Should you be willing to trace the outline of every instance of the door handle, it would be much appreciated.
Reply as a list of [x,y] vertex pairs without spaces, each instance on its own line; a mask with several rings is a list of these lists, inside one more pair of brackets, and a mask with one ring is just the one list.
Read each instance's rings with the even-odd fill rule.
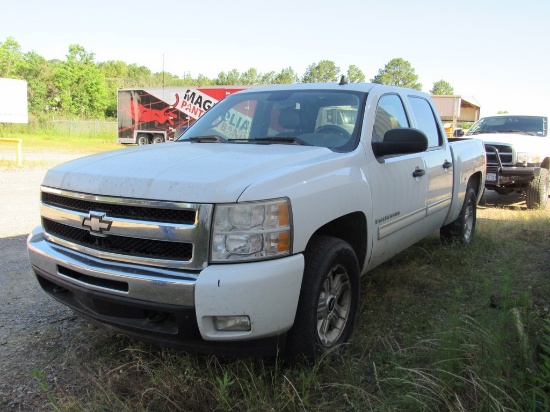
[[413,177],[417,178],[422,176],[425,175],[425,170],[423,169],[416,169],[412,174]]
[[452,167],[452,163],[448,161],[445,161],[442,166],[445,169],[450,169]]

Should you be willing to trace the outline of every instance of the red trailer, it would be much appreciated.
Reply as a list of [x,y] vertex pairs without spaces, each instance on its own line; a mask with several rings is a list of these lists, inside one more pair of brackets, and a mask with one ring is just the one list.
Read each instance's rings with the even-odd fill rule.
[[136,144],[141,145],[171,141],[180,136],[177,130],[182,130],[189,126],[214,105],[228,95],[243,89],[247,86],[194,87],[179,86],[171,87],[119,89],[117,114],[118,122],[118,142],[124,144]]

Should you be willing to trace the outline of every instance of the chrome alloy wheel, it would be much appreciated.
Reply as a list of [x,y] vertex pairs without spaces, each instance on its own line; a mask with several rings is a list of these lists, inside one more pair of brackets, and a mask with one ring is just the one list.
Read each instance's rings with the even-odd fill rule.
[[464,219],[464,225],[463,236],[465,241],[468,242],[471,240],[472,233],[474,225],[474,205],[471,200],[470,200],[466,206],[465,210]]
[[335,265],[327,275],[320,293],[317,308],[317,330],[319,339],[322,344],[327,347],[331,347],[337,342],[344,330],[350,314],[350,310],[352,302],[352,294],[349,275],[346,269],[343,265]]

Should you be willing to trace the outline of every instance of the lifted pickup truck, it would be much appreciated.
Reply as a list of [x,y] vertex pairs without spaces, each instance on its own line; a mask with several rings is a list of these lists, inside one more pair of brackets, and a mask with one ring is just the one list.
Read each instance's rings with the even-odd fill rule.
[[466,137],[476,137],[484,142],[487,154],[487,169],[485,185],[486,189],[493,190],[502,196],[517,191],[526,192],[526,206],[530,209],[543,209],[547,206],[549,191],[550,141],[548,134],[548,118],[544,116],[525,116],[505,114],[482,118],[472,126],[466,134]]
[[429,95],[417,91],[375,84],[348,84],[342,81],[338,84],[301,84],[255,88],[229,95],[200,118],[175,143],[131,148],[81,158],[48,170],[41,188],[41,225],[28,236],[28,251],[35,275],[45,291],[80,314],[114,330],[142,340],[207,353],[250,355],[274,353],[277,347],[293,356],[314,357],[349,341],[359,304],[360,276],[438,229],[442,239],[471,243],[475,231],[476,209],[485,178],[485,152],[481,141],[470,139],[449,143]]

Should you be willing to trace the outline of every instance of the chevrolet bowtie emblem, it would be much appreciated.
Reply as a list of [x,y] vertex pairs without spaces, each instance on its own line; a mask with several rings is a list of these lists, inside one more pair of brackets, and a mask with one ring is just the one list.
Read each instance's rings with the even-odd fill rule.
[[82,226],[88,229],[92,235],[103,235],[103,233],[109,231],[112,223],[113,222],[105,219],[106,214],[98,212],[90,212],[88,216],[84,218],[82,222]]

